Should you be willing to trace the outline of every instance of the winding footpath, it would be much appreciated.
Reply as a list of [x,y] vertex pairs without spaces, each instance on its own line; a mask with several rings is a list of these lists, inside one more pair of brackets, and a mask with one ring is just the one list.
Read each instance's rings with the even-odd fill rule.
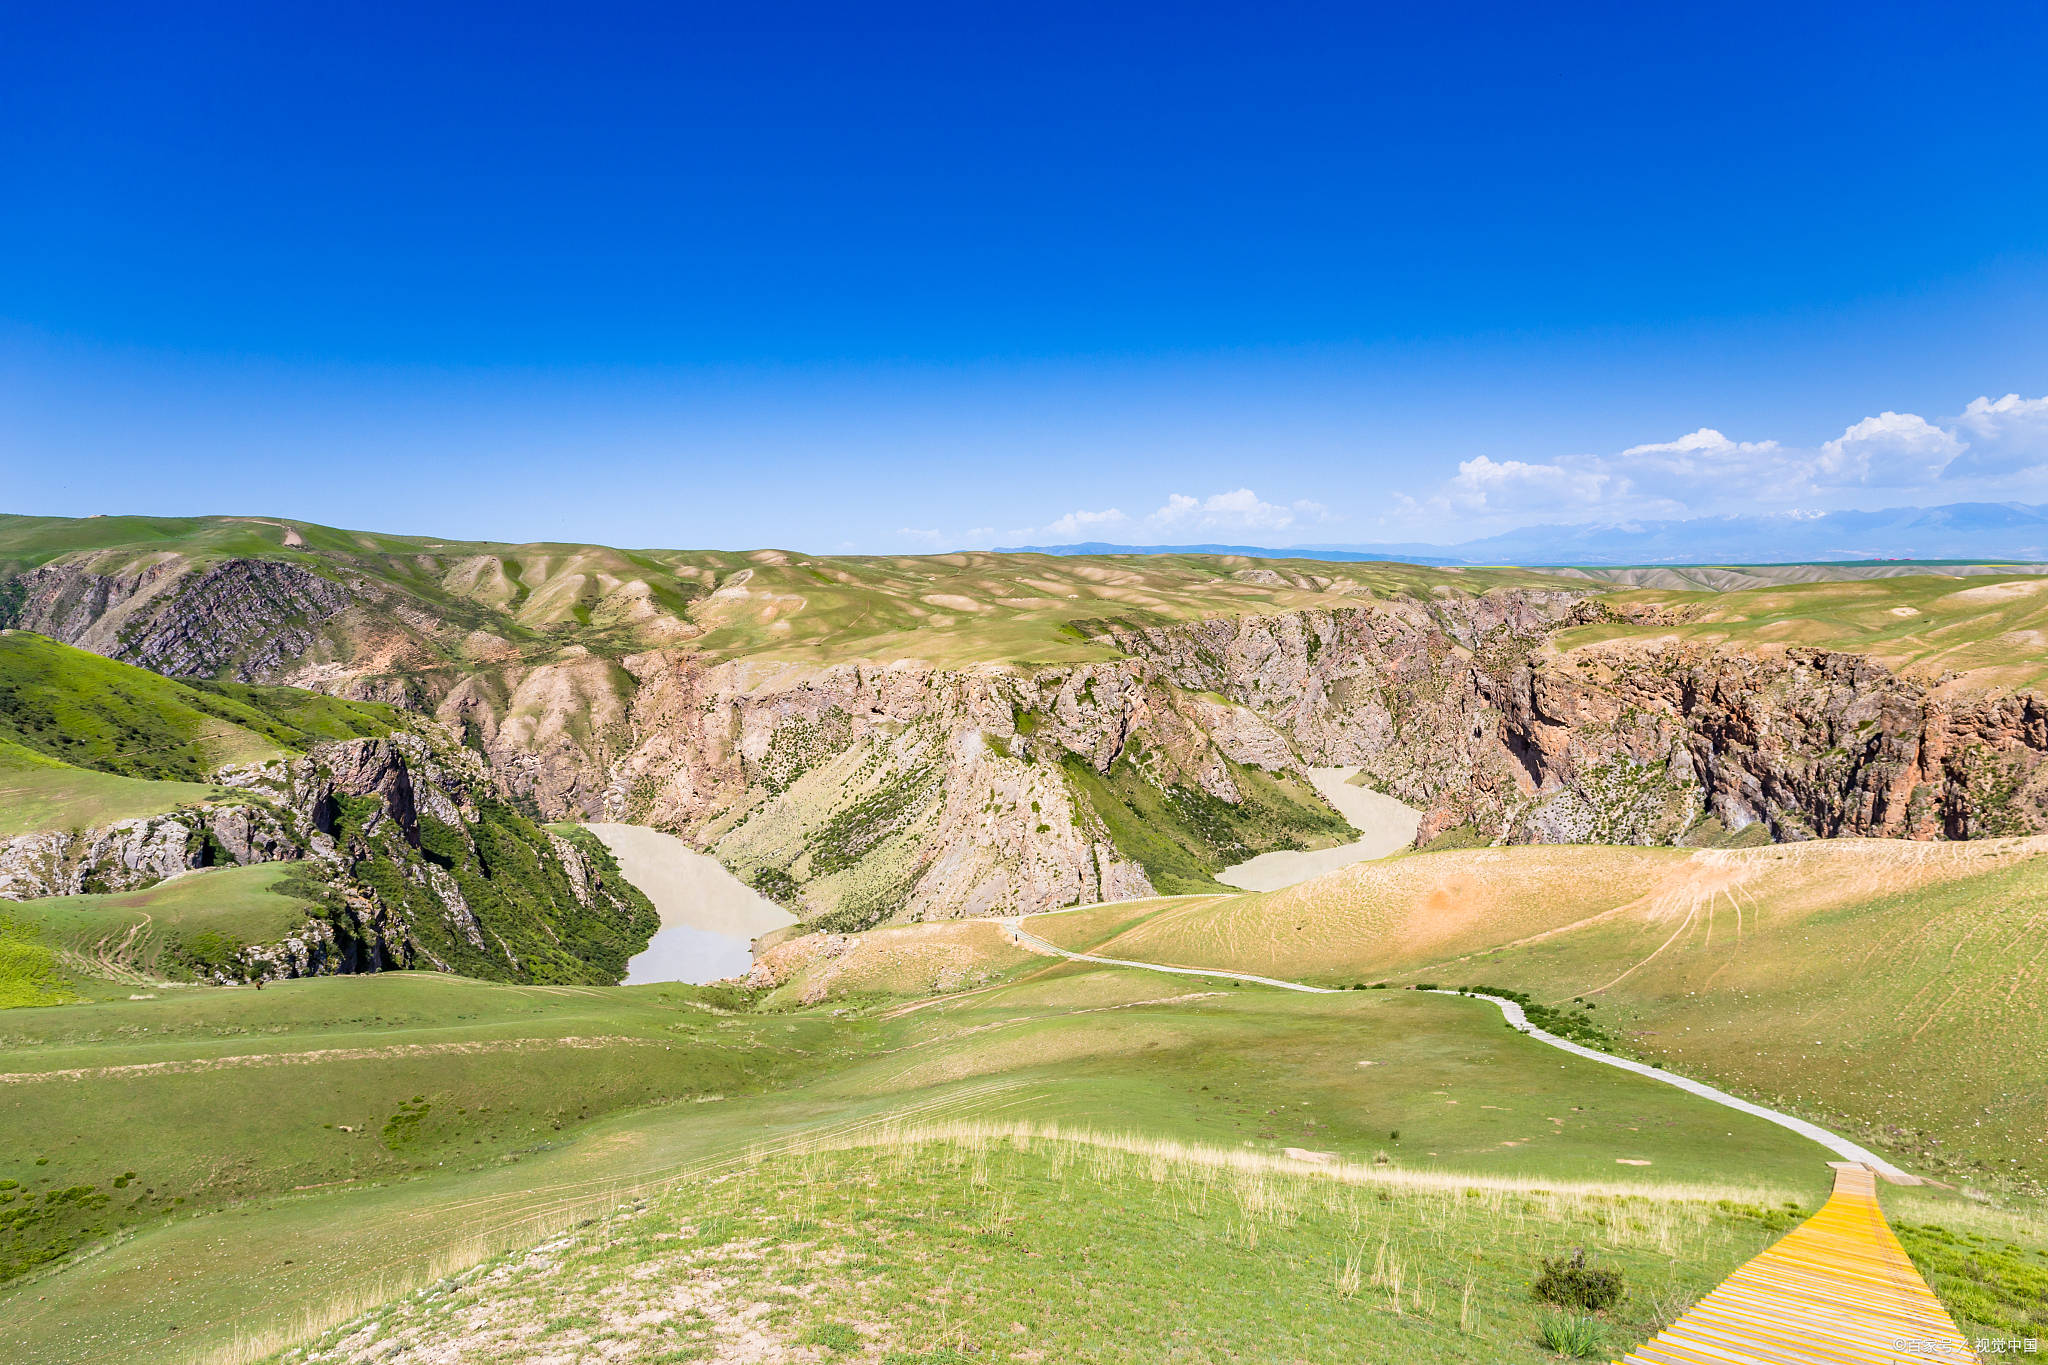
[[[1668,1084],[1721,1105],[1784,1127],[1824,1146],[1846,1160],[1867,1166],[1894,1184],[1916,1184],[1922,1182],[1870,1150],[1803,1119],[1745,1101],[1713,1087],[1654,1066],[1588,1048],[1530,1025],[1521,1006],[1502,997],[1441,989],[1432,993],[1487,1000],[1499,1007],[1508,1023],[1525,1035],[1575,1055]],[[1021,947],[1077,961],[1183,975],[1239,980],[1304,993],[1339,993],[1336,989],[1231,971],[1173,966],[1073,952],[1023,929],[1022,916],[998,920]]]
[[[1920,1181],[1871,1151],[1802,1119],[1747,1102],[1703,1083],[1649,1065],[1598,1052],[1532,1026],[1519,1004],[1496,996],[1473,995],[1496,1004],[1511,1027],[1541,1042],[1598,1063],[1626,1070],[1797,1132],[1840,1155],[1833,1194],[1816,1214],[1749,1262],[1663,1332],[1624,1359],[1624,1365],[1891,1365],[1901,1362],[1975,1362],[1976,1355],[1905,1253],[1883,1217],[1875,1196],[1875,1176],[1906,1185]],[[1330,988],[1230,971],[1182,967],[1073,952],[1025,930],[1022,916],[998,920],[1020,947],[1070,960],[1182,975],[1245,981],[1304,993],[1337,993]]]

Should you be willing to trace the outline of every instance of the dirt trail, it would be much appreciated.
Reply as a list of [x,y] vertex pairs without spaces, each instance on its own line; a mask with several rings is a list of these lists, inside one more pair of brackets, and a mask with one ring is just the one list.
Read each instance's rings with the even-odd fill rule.
[[186,1074],[233,1068],[307,1065],[336,1061],[372,1060],[450,1054],[473,1054],[565,1048],[588,1049],[628,1046],[666,1046],[660,1040],[619,1036],[573,1037],[554,1039],[483,1040],[427,1044],[399,1044],[376,1047],[327,1049],[234,1055],[224,1057],[18,1073],[0,1073],[0,1085],[27,1084],[59,1080],[90,1080]]
[[[1875,1153],[1810,1122],[1745,1101],[1710,1086],[1653,1066],[1587,1048],[1530,1025],[1520,1004],[1496,996],[1469,994],[1469,998],[1488,1000],[1500,1008],[1509,1025],[1528,1036],[1585,1059],[1638,1074],[1793,1131],[1816,1142],[1852,1162],[1867,1166],[1895,1184],[1918,1184],[1922,1182]],[[1237,972],[1175,966],[1071,952],[1028,932],[1021,916],[997,920],[1021,947],[1071,960],[1193,976],[1237,980],[1305,993],[1336,994],[1338,990]],[[1431,993],[1459,996],[1466,992],[1439,990]]]

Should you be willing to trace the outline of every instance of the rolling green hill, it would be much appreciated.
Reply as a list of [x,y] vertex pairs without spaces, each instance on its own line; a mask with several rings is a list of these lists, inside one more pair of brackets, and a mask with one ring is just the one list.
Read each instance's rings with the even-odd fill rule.
[[0,838],[36,832],[88,828],[210,803],[230,794],[203,780],[225,764],[257,762],[299,751],[323,740],[387,734],[406,726],[402,714],[387,706],[343,700],[292,688],[179,682],[26,632],[0,633]]
[[324,740],[387,734],[404,726],[401,714],[389,706],[346,701],[292,688],[225,684],[192,686],[24,631],[0,633],[0,741],[75,767],[143,779],[194,782],[227,763],[256,762]]
[[223,794],[221,789],[205,783],[132,778],[66,764],[7,740],[0,740],[0,838],[35,832],[88,827],[172,811],[182,806],[206,803]]
[[207,869],[136,891],[115,894],[49,897],[0,905],[0,960],[16,964],[11,972],[0,968],[0,1006],[57,1004],[83,997],[114,998],[164,984],[185,984],[237,967],[243,948],[278,942],[327,909],[332,892],[300,862]]
[[[1760,1204],[1817,1198],[1826,1173],[1804,1142],[1764,1125],[1737,1123],[1750,1147],[1744,1163],[1716,1162],[1711,1142],[1730,1120],[1678,1093],[1611,1072],[1567,1072],[1470,1003],[1391,995],[1312,998],[1243,990],[1187,990],[1143,974],[1057,968],[987,993],[918,1010],[733,1012],[737,997],[681,987],[551,989],[497,986],[419,974],[321,980],[14,1013],[0,1042],[0,1111],[14,1140],[0,1174],[33,1191],[93,1189],[15,1234],[16,1265],[134,1229],[112,1248],[0,1299],[0,1348],[56,1362],[77,1358],[88,1340],[140,1352],[174,1324],[193,1345],[282,1326],[358,1299],[383,1273],[426,1274],[449,1260],[535,1240],[640,1188],[767,1142],[835,1140],[873,1124],[977,1114],[1089,1133],[1201,1141],[1276,1158],[1292,1144],[1336,1153],[1369,1171],[1421,1180],[1433,1168],[1502,1193],[1583,1185],[1602,1199],[1639,1184],[1651,1200],[1698,1200],[1704,1191]],[[1518,1360],[1532,1314],[1514,1302],[1527,1256],[1500,1248],[1473,1351],[1504,1343]],[[1728,1240],[1710,1206],[1687,1206],[1688,1276],[1707,1279],[1755,1243],[1755,1231]],[[1438,1297],[1435,1320],[1455,1323],[1457,1302]],[[1417,1227],[1412,1258],[1434,1257]]]

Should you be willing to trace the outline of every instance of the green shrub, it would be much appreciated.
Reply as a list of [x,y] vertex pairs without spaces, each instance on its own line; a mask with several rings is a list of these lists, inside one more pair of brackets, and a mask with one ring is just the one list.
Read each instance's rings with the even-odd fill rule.
[[1579,1247],[1571,1257],[1546,1257],[1541,1260],[1541,1271],[1532,1289],[1538,1299],[1567,1308],[1593,1312],[1603,1311],[1617,1304],[1624,1294],[1624,1282],[1620,1271],[1588,1265],[1584,1249]]
[[[1586,1017],[1572,1012],[1569,1007],[1556,1008],[1542,1004],[1523,992],[1491,985],[1465,985],[1458,988],[1463,994],[1488,995],[1506,999],[1522,1006],[1527,1022],[1538,1029],[1597,1050],[1613,1051],[1617,1040]],[[1593,1010],[1594,1004],[1580,1000],[1575,1002],[1584,1010]]]

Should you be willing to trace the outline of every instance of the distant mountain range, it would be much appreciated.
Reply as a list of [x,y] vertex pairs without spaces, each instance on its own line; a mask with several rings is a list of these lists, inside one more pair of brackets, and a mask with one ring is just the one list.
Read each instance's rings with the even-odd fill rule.
[[1419,544],[1359,545],[1318,545],[1277,548],[1209,543],[1173,545],[1132,545],[1103,542],[1084,542],[1061,545],[998,547],[996,553],[1040,553],[1067,556],[1131,554],[1160,555],[1232,555],[1263,558],[1303,558],[1334,562],[1366,562],[1393,561],[1425,565],[1460,566],[1475,562],[1459,555],[1457,548]]
[[1004,547],[1011,551],[1066,555],[1133,554],[1229,554],[1268,558],[1302,558],[1344,562],[1388,560],[1427,565],[1510,564],[1529,566],[1566,565],[1746,564],[1818,561],[2048,559],[2048,506],[2007,503],[1961,503],[1930,507],[1804,514],[1730,516],[1651,522],[1533,526],[1453,545],[1411,543],[1303,545],[1277,548],[1216,544],[1141,546],[1092,542],[1072,545]]

